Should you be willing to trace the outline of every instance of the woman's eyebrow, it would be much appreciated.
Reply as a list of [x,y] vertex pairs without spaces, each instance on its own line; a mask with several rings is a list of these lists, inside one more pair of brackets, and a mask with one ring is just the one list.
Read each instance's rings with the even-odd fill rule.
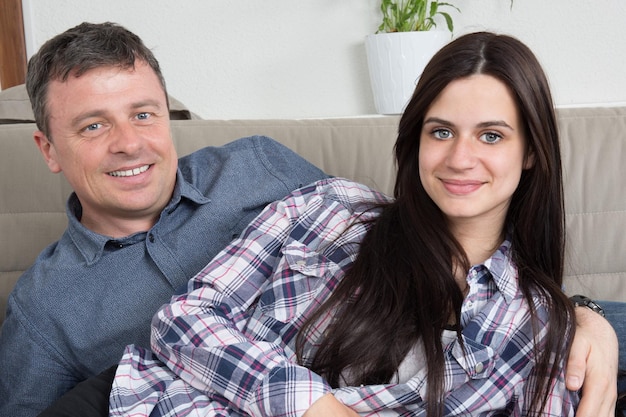
[[[486,121],[478,123],[475,127],[482,128],[496,126],[503,127],[511,130],[515,130],[510,125],[503,120],[489,120],[491,121]],[[454,123],[447,120],[436,117],[429,117],[424,121],[424,125],[431,123],[440,124],[446,126],[454,126]]]
[[487,121],[477,124],[477,127],[482,127],[480,128],[495,126],[503,127],[507,128],[511,130],[515,130],[510,125],[503,120],[494,120],[492,121]]
[[447,120],[436,117],[430,117],[426,119],[425,120],[423,124],[435,123],[447,126],[451,126],[455,125],[451,122]]

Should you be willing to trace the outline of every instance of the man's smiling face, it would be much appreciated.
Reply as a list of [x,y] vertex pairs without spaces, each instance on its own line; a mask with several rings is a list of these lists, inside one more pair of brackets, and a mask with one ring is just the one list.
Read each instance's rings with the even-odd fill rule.
[[72,75],[65,81],[51,81],[48,87],[47,99],[49,138],[39,131],[35,133],[35,140],[52,172],[63,172],[79,199],[83,208],[81,222],[87,227],[99,233],[114,237],[124,236],[142,230],[147,230],[152,226],[171,197],[176,180],[177,156],[172,141],[166,95],[156,74],[145,62],[137,61],[134,68],[103,67],[90,70],[78,77]]

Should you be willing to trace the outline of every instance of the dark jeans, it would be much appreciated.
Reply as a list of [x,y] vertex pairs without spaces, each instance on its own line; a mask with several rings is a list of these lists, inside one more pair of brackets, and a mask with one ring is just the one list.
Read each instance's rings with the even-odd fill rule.
[[78,384],[76,387],[69,391],[38,416],[40,417],[108,417],[109,401],[109,394],[111,389],[117,366],[113,366],[100,374]]

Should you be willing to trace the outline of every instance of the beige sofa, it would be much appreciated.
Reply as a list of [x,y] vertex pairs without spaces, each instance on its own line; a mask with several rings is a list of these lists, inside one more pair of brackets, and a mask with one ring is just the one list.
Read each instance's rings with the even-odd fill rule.
[[[626,301],[626,108],[582,108],[558,110],[562,142],[567,219],[566,289],[568,293],[583,293],[595,298]],[[372,117],[293,120],[173,120],[172,133],[180,156],[209,145],[220,145],[245,135],[262,134],[270,136],[286,145],[330,174],[351,178],[389,193],[393,190],[394,170],[392,151],[399,117],[370,116]],[[54,175],[49,172],[32,139],[35,126],[31,123],[0,124],[0,324],[4,316],[7,297],[19,276],[33,262],[40,251],[59,237],[66,226],[65,202],[70,190],[62,175]],[[11,122],[21,121],[7,117]]]

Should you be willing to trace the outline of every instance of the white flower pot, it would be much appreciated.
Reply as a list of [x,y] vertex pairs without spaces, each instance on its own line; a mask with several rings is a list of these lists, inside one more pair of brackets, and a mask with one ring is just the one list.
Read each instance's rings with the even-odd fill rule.
[[376,109],[379,114],[401,114],[411,97],[418,79],[429,60],[439,49],[451,40],[451,33],[441,30],[385,33],[367,35],[365,44],[371,83]]

